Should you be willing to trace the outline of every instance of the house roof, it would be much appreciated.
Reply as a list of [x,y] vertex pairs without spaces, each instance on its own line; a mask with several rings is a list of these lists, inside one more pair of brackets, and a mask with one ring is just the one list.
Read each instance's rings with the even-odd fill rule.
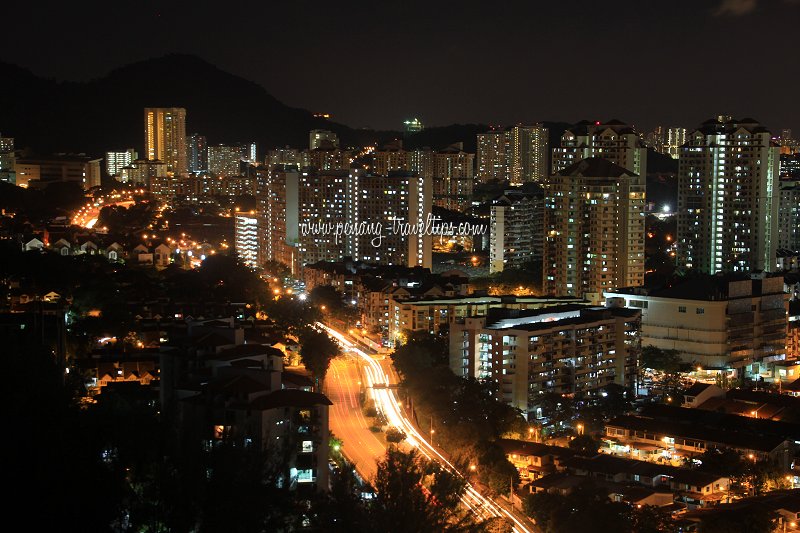
[[549,455],[571,457],[576,453],[568,448],[533,442],[510,439],[501,439],[496,442],[506,454],[513,454],[533,456],[540,456]]
[[631,171],[604,158],[595,157],[591,157],[579,161],[557,172],[557,176],[576,176],[606,178],[615,178],[623,176],[638,176]]
[[695,382],[692,386],[687,389],[684,393],[685,396],[696,396],[700,394],[711,386],[711,384],[699,382]]

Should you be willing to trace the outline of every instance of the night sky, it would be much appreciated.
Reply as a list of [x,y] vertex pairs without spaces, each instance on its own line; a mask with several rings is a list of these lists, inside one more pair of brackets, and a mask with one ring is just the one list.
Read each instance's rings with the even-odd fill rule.
[[568,121],[617,117],[646,130],[658,124],[692,127],[715,113],[755,117],[774,131],[791,126],[800,137],[800,64],[800,0],[614,0],[438,2],[395,1],[353,2],[295,0],[278,2],[268,1],[163,2],[122,0],[86,7],[83,2],[63,2],[46,12],[30,3],[8,2],[3,6],[3,42],[0,60],[18,64],[40,75],[73,81],[99,77],[117,66],[172,52],[195,54],[225,70],[257,82],[286,104],[331,113],[336,121],[358,127],[399,128],[403,119],[417,115],[428,125],[473,122],[501,124],[541,120]]

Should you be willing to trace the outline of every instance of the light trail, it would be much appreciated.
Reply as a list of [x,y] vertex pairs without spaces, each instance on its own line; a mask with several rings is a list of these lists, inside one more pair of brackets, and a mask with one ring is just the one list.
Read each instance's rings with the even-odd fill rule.
[[[411,445],[417,447],[426,458],[436,461],[446,469],[462,478],[466,478],[446,458],[421,435],[412,422],[404,414],[394,391],[388,387],[391,383],[389,377],[378,362],[339,332],[317,321],[317,326],[351,352],[357,355],[366,363],[365,376],[369,390],[375,405],[380,407],[389,422],[407,435],[407,442]],[[464,505],[482,519],[497,517],[507,518],[514,524],[513,531],[520,533],[534,533],[530,526],[522,522],[506,509],[483,495],[468,482],[462,498]]]

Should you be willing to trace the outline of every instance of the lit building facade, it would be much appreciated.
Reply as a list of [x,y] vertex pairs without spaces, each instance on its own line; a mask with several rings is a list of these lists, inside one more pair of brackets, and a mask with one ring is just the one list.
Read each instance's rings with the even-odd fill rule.
[[642,344],[666,350],[677,350],[683,361],[697,365],[704,371],[734,371],[740,375],[757,376],[763,372],[769,379],[770,364],[786,359],[786,340],[788,295],[784,293],[783,277],[750,279],[743,275],[730,274],[726,276],[705,276],[659,290],[636,287],[629,287],[606,292],[607,305],[622,306],[642,311]]
[[309,132],[309,149],[313,150],[324,147],[337,148],[339,147],[339,139],[337,134],[327,130],[316,129]]
[[195,133],[186,138],[188,164],[188,171],[194,174],[206,171],[208,170],[208,146],[206,136]]
[[508,178],[508,173],[506,149],[506,136],[504,131],[496,130],[477,135],[477,177],[479,181],[484,183],[493,180],[497,180],[502,181]]
[[453,321],[450,326],[450,368],[457,376],[493,381],[498,384],[498,399],[522,411],[528,419],[538,418],[534,410],[541,395],[552,393],[563,395],[591,396],[606,386],[614,384],[629,387],[635,384],[641,345],[639,334],[640,311],[634,309],[591,307],[570,304],[525,311],[496,309],[483,316],[468,317],[461,321]]
[[584,121],[566,130],[562,136],[560,146],[552,149],[552,172],[555,173],[583,159],[594,157],[604,158],[640,176],[646,176],[646,168],[647,150],[635,130],[630,126],[618,120],[612,120],[605,123]]
[[730,271],[770,271],[774,269],[778,239],[778,211],[780,192],[778,183],[779,161],[778,147],[772,145],[770,131],[752,119],[736,120],[725,115],[707,121],[690,133],[681,151],[679,162],[677,222],[677,264],[711,274]]
[[780,194],[778,214],[778,249],[790,250],[796,252],[800,252],[800,181],[784,181],[780,183]]
[[186,110],[182,108],[144,108],[144,133],[145,159],[150,160],[161,160],[167,165],[167,171],[177,175],[185,175],[188,171],[188,166],[186,142]]
[[257,268],[261,265],[258,226],[258,218],[254,216],[254,212],[247,214],[237,214],[235,217],[235,247],[236,253],[241,262],[248,267],[253,269]]
[[505,131],[505,141],[506,165],[512,185],[516,185],[528,182],[542,182],[549,174],[548,141],[549,130],[541,124],[533,125],[516,125],[509,128]]
[[391,173],[387,176],[378,176],[361,169],[342,171],[323,171],[307,168],[300,171],[293,166],[258,169],[258,209],[261,220],[260,240],[265,260],[274,260],[286,264],[298,277],[304,265],[324,261],[335,261],[344,256],[373,263],[431,266],[431,236],[417,234],[419,225],[425,223],[431,211],[431,182],[408,173]]
[[643,285],[644,279],[644,227],[645,178],[606,159],[593,157],[574,164],[556,173],[545,183],[543,288],[546,294],[580,296],[596,304],[603,302],[603,293],[615,287]]
[[490,273],[501,272],[507,267],[520,267],[533,261],[541,261],[543,249],[543,221],[544,199],[542,189],[527,191],[511,189],[492,201],[490,216],[490,262],[489,267]]
[[219,145],[208,147],[208,170],[214,176],[236,176],[241,174],[240,168],[242,160],[242,150],[240,146]]
[[106,152],[106,171],[109,176],[120,176],[123,167],[130,166],[132,162],[138,158],[138,154],[132,147],[122,152]]
[[463,143],[456,143],[434,154],[433,204],[447,209],[459,211],[466,209],[471,203],[474,179],[474,154],[463,152]]

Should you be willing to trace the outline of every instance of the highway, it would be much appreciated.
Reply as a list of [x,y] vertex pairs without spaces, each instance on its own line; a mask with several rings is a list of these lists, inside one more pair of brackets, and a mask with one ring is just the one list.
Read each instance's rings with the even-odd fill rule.
[[335,436],[343,440],[345,454],[353,464],[363,480],[371,481],[377,472],[377,462],[385,455],[386,449],[385,445],[369,428],[371,424],[364,415],[359,400],[360,389],[359,360],[348,356],[334,359],[331,364],[326,381],[326,394],[333,403],[330,413],[330,427]]
[[[341,333],[321,323],[317,323],[318,327],[325,331],[351,355],[358,357],[363,364],[363,378],[376,407],[384,413],[390,424],[407,434],[407,443],[415,447],[426,457],[437,462],[444,468],[460,476],[464,477],[441,453],[428,442],[406,415],[400,404],[395,391],[387,386],[397,384],[397,378],[393,371],[385,368],[389,361],[383,361],[384,365],[377,359],[364,351]],[[471,484],[467,483],[466,489],[461,501],[481,520],[496,517],[504,517],[513,524],[513,531],[520,533],[536,533],[536,529],[531,524],[517,517],[490,498],[486,497],[476,490]],[[342,372],[337,377],[335,373],[328,384],[328,390],[335,389],[341,394],[342,388],[352,389],[353,375]],[[351,430],[356,439],[359,439],[353,427],[358,421],[358,416],[354,413],[347,413],[345,419],[351,419],[355,417],[355,421],[331,421],[331,427],[342,426]],[[345,450],[348,457],[355,457],[355,461],[363,462],[361,468],[365,468],[363,461],[367,458],[363,450],[355,452],[348,446],[345,438]],[[339,381],[343,378],[351,382],[350,386],[339,384],[334,385],[332,381]],[[355,395],[355,409],[361,412]],[[346,410],[351,408],[346,402],[341,408]],[[334,410],[333,418],[340,416],[340,412]],[[344,398],[347,403],[349,395],[345,393]],[[331,398],[335,405],[336,400]]]

